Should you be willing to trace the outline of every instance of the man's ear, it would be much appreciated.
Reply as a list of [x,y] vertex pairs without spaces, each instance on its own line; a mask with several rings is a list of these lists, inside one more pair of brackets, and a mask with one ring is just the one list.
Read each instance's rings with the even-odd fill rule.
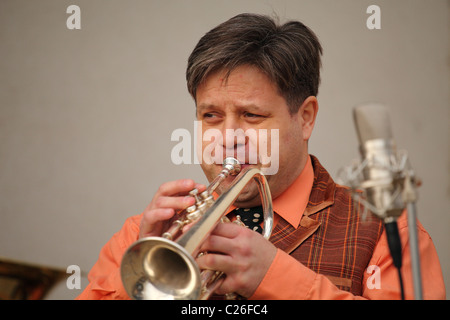
[[299,109],[297,116],[302,128],[303,139],[308,140],[311,136],[315,123],[316,118],[318,111],[318,107],[319,109],[317,98],[314,96],[310,96],[306,98]]

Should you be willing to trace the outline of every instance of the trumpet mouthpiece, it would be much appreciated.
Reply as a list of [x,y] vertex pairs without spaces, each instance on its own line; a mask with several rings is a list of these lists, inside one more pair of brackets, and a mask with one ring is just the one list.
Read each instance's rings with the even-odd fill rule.
[[223,164],[223,169],[227,170],[231,175],[235,175],[239,173],[241,169],[241,166],[238,160],[232,157],[228,157],[224,159]]

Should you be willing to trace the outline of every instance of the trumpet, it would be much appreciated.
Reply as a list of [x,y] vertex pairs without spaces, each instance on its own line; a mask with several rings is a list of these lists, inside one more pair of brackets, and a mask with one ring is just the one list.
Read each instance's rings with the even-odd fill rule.
[[[226,213],[248,183],[253,180],[257,183],[262,203],[264,218],[262,235],[268,240],[272,232],[273,224],[273,214],[271,193],[265,176],[258,168],[246,168],[241,171],[241,166],[235,158],[226,158],[224,162],[220,173],[200,195],[196,189],[190,192],[191,196],[195,197],[197,203],[180,212],[167,231],[160,237],[153,236],[139,239],[129,247],[122,258],[121,267],[121,278],[125,289],[130,298],[137,300],[156,300],[160,299],[175,300],[208,300],[224,279],[224,274],[218,271],[208,270],[200,270],[194,259],[205,252],[199,252],[202,244],[219,222],[229,222]],[[236,176],[229,188],[222,193],[216,200],[212,199],[214,190],[230,175]],[[189,225],[188,231],[183,232],[185,225]],[[235,294],[231,294],[226,298],[236,298]]]

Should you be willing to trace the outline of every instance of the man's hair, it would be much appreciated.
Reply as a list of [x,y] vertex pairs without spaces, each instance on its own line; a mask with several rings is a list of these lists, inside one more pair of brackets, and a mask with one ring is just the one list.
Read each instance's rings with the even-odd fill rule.
[[250,65],[259,68],[278,88],[280,95],[285,98],[291,114],[295,114],[305,99],[309,96],[317,96],[319,86],[322,48],[316,35],[302,23],[297,21],[290,21],[280,25],[268,16],[244,13],[234,17],[212,29],[201,38],[188,59],[186,75],[188,90],[195,100],[198,86],[204,82],[209,75],[220,70],[227,70],[227,77],[235,68],[245,65]]

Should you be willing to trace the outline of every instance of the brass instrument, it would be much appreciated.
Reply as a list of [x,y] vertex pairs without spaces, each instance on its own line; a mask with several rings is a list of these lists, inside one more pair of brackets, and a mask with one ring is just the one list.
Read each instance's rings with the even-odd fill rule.
[[[138,300],[147,299],[170,299],[177,300],[200,299],[208,299],[224,278],[222,273],[206,269],[201,272],[194,258],[203,253],[199,253],[200,246],[219,222],[226,220],[226,212],[249,182],[253,180],[257,183],[262,202],[264,215],[263,236],[267,239],[271,236],[273,225],[273,217],[272,200],[267,181],[263,173],[258,168],[245,168],[242,172],[239,162],[233,158],[225,158],[222,171],[199,196],[195,188],[190,194],[196,198],[196,204],[182,211],[177,219],[161,237],[149,237],[140,239],[130,246],[124,255],[121,265],[121,276],[124,287],[130,298]],[[212,194],[219,184],[230,175],[237,175],[229,188],[225,191],[214,201]],[[184,226],[191,224],[187,231],[182,233]]]

